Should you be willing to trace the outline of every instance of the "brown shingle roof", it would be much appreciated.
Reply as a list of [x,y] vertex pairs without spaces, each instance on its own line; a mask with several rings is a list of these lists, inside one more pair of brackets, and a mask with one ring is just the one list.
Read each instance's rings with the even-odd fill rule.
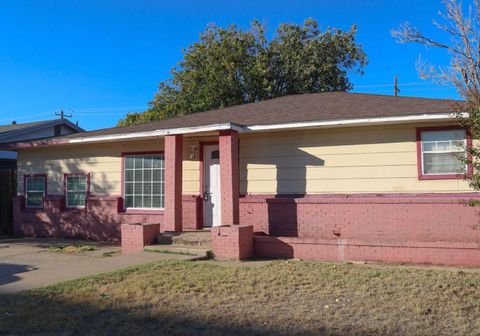
[[319,93],[292,95],[249,104],[241,105],[178,117],[171,119],[123,127],[116,127],[69,135],[68,138],[140,132],[183,127],[191,127],[223,123],[233,123],[246,126],[300,122],[363,118],[389,116],[396,116],[441,113],[449,113],[454,111],[453,105],[462,102],[453,100],[406,97],[396,97],[392,96],[341,92],[331,92],[329,93]]

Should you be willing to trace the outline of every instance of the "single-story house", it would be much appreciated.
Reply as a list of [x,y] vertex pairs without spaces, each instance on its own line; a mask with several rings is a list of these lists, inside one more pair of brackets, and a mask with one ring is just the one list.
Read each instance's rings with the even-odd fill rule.
[[131,224],[154,225],[153,234],[212,228],[215,254],[241,258],[254,254],[260,257],[291,257],[322,260],[359,260],[480,266],[480,219],[477,208],[468,205],[471,200],[480,199],[480,194],[471,188],[464,176],[472,170],[457,157],[472,142],[468,131],[457,125],[454,107],[459,101],[337,92],[290,96],[126,127],[119,127],[74,134],[49,140],[20,143],[12,145],[18,152],[18,195],[15,201],[14,227],[16,235],[80,237],[102,240],[119,240],[122,227]]

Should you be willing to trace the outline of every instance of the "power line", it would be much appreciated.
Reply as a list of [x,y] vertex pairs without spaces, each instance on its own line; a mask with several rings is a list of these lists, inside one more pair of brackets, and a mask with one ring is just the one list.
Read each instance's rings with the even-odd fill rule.
[[113,115],[126,114],[137,113],[141,113],[145,111],[128,111],[126,112],[114,112],[96,113],[79,113],[74,115],[77,116],[102,116]]
[[52,111],[46,112],[34,114],[28,115],[16,116],[12,116],[14,117],[8,118],[0,119],[0,121],[10,121],[12,118],[17,120],[20,119],[26,119],[37,116],[47,115],[51,115],[51,114],[56,112],[58,110],[54,110]]
[[[392,86],[391,82],[390,84],[379,84],[365,85],[353,86],[356,88],[367,88],[386,87],[390,87]],[[430,85],[436,85],[435,83],[427,82],[413,82],[409,83],[402,83],[402,86],[411,86]]]

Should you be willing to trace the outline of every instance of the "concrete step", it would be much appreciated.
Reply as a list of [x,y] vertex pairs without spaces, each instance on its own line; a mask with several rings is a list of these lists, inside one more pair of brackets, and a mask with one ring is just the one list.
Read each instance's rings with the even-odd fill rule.
[[162,245],[159,244],[155,245],[150,245],[145,247],[144,250],[147,252],[157,253],[172,254],[178,254],[192,256],[191,260],[207,259],[211,259],[213,256],[211,249],[208,248],[196,247],[189,245]]
[[164,233],[157,236],[157,244],[164,245],[180,245],[202,247],[207,248],[211,248],[211,235],[210,231],[205,231],[193,231],[177,233]]

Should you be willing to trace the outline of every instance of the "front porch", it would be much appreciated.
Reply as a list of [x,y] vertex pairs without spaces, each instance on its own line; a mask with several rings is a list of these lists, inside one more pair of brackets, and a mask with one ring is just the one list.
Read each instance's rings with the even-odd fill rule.
[[[230,225],[239,224],[239,147],[238,132],[234,130],[221,130],[218,135],[220,186],[219,190],[220,216],[220,225]],[[183,161],[183,135],[165,135],[165,206],[163,232],[179,232],[183,231],[182,187]],[[206,191],[209,192],[205,185],[205,162],[203,145],[200,141],[199,157],[200,165],[200,193],[203,197]],[[213,226],[213,223],[205,223],[205,202],[202,202],[200,211],[202,224],[199,228]],[[218,206],[218,204],[213,204],[213,206]]]
[[[211,228],[211,235],[213,251],[218,259],[245,259],[253,256],[253,225],[240,225],[239,212],[239,139],[238,131],[231,129],[218,131],[218,141],[199,142],[198,156],[199,166],[200,196],[196,200],[195,214],[184,210],[185,198],[183,187],[184,140],[184,134],[166,135],[164,139],[165,177],[164,188],[165,192],[164,215],[163,224],[148,224],[144,225],[132,224],[124,224],[121,229],[122,241],[122,249],[126,254],[143,250],[144,246],[153,244],[158,241],[156,233],[161,232],[167,237],[193,229],[201,230],[205,228]],[[195,217],[195,228],[190,224],[185,226],[185,216]],[[214,146],[214,151],[205,151],[206,146]],[[192,223],[192,218],[188,218],[188,223]]]

